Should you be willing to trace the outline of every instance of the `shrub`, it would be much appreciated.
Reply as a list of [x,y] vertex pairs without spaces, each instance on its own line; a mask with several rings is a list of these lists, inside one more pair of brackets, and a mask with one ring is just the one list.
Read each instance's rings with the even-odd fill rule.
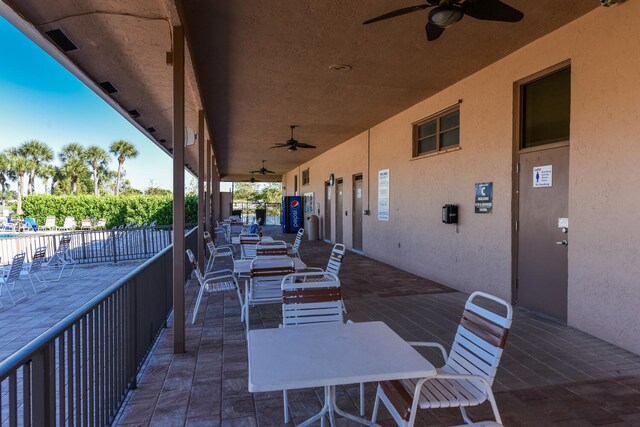
[[[65,196],[54,196],[41,194],[27,196],[23,200],[24,217],[33,217],[39,225],[43,225],[47,216],[55,215],[57,226],[63,225],[65,217],[73,216],[78,224],[84,218],[107,218],[107,228],[130,223],[140,225],[146,222],[156,221],[158,225],[167,225],[172,224],[172,196],[137,195],[124,197],[106,195],[98,197],[91,195]],[[185,218],[187,223],[197,223],[197,196],[191,195],[185,195]]]

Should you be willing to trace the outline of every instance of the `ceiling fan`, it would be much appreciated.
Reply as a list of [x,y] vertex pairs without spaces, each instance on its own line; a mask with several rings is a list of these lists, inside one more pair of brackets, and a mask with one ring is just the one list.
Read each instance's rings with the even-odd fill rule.
[[363,24],[368,24],[423,10],[429,8],[434,8],[429,12],[427,24],[425,28],[428,41],[436,40],[441,36],[445,29],[457,23],[466,15],[476,19],[482,20],[508,22],[517,22],[523,19],[524,14],[518,10],[506,4],[499,0],[425,0],[427,4],[423,4],[396,10],[365,21]]
[[309,144],[302,143],[294,139],[293,135],[294,129],[298,126],[290,125],[291,131],[291,138],[284,143],[279,143],[269,148],[284,148],[286,147],[289,152],[297,151],[298,148],[315,148],[317,147]]
[[269,174],[273,174],[276,172],[266,169],[264,165],[265,161],[266,160],[262,160],[262,167],[259,169],[254,171],[250,171],[251,174],[258,173],[264,175]]

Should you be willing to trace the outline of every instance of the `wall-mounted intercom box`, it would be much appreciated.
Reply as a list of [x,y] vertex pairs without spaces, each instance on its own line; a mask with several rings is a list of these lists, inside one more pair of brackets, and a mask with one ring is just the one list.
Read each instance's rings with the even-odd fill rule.
[[442,208],[442,222],[446,224],[458,224],[458,206],[453,204],[445,204]]

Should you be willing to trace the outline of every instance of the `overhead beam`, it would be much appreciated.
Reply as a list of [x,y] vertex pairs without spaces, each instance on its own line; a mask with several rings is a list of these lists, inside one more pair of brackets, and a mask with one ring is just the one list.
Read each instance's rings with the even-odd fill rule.
[[173,26],[172,51],[173,81],[173,166],[173,283],[174,327],[173,342],[174,354],[185,353],[185,312],[184,297],[185,263],[185,208],[184,204],[185,194],[184,149],[185,127],[185,83],[184,60],[184,32],[181,26]]

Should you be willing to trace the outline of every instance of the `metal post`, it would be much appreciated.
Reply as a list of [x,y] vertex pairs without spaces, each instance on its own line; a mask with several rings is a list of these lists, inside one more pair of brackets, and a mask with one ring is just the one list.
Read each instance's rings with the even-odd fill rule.
[[174,332],[173,347],[176,354],[185,352],[185,318],[184,295],[185,233],[184,185],[185,181],[184,172],[184,148],[185,114],[184,32],[182,26],[174,26],[173,31],[173,50],[172,54],[173,76],[173,136],[172,141],[173,153],[173,280]]
[[202,272],[204,273],[205,248],[203,235],[205,228],[205,220],[206,216],[205,209],[205,204],[204,181],[206,177],[205,174],[205,150],[204,129],[204,111],[199,109],[198,114],[198,216],[197,245],[196,243],[197,250],[198,264]]
[[207,139],[206,144],[206,151],[205,155],[206,163],[206,183],[205,206],[205,214],[206,230],[209,231],[213,238],[215,239],[214,230],[213,224],[211,218],[211,204],[212,182],[212,169],[211,146],[211,141]]
[[55,424],[55,381],[54,346],[50,342],[42,351],[35,355],[32,361],[32,380],[33,384],[32,407],[33,425],[46,426]]

